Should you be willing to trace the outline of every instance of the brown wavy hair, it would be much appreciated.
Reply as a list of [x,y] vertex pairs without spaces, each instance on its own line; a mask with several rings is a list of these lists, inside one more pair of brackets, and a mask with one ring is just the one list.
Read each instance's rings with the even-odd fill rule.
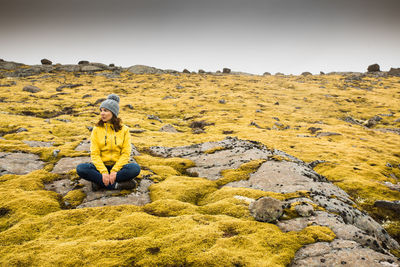
[[[122,120],[119,118],[114,116],[114,114],[113,114],[111,119],[110,122],[113,126],[114,130],[117,132],[122,129]],[[103,120],[100,119],[98,123],[95,125],[99,127],[104,127],[104,123]]]

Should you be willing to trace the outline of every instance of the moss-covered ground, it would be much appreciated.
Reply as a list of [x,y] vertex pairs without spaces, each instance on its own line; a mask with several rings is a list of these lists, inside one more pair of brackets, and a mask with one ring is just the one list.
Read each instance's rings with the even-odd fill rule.
[[[154,266],[216,265],[221,266],[284,266],[289,264],[295,253],[303,245],[322,240],[331,241],[334,237],[333,232],[326,227],[310,226],[301,231],[284,233],[272,224],[257,222],[249,214],[247,202],[233,197],[237,195],[254,198],[268,196],[284,199],[292,196],[251,189],[220,187],[228,182],[246,178],[263,162],[253,161],[235,170],[225,170],[220,180],[212,181],[199,177],[188,177],[185,170],[194,164],[184,159],[162,159],[150,155],[146,152],[150,146],[179,146],[224,139],[229,131],[231,136],[258,141],[270,148],[282,150],[307,162],[318,160],[327,161],[316,166],[315,170],[349,193],[361,207],[383,223],[389,233],[399,239],[399,218],[393,213],[373,208],[374,200],[400,200],[400,192],[390,190],[382,184],[386,181],[397,184],[400,174],[400,135],[376,130],[380,128],[400,128],[400,78],[365,78],[357,83],[345,81],[343,76],[334,75],[308,76],[251,76],[182,74],[178,75],[134,75],[123,71],[121,78],[109,79],[101,76],[60,72],[23,78],[0,78],[0,85],[17,82],[10,87],[0,86],[0,132],[4,139],[0,139],[0,152],[22,151],[37,154],[46,164],[45,168],[25,175],[4,175],[0,177],[0,264],[51,266],[57,265]],[[110,207],[75,209],[63,209],[63,199],[56,193],[44,190],[43,183],[59,178],[50,172],[59,158],[83,156],[89,153],[74,150],[79,143],[91,136],[87,126],[93,126],[99,119],[99,100],[112,92],[120,96],[120,118],[132,129],[140,129],[145,131],[132,133],[132,142],[143,155],[135,157],[143,169],[140,177],[149,177],[157,182],[150,187],[151,203],[141,207],[126,205]],[[346,122],[345,118],[350,117],[362,123],[376,115],[383,118],[378,124],[370,128]],[[189,126],[192,122],[203,120],[210,124],[204,128],[206,133],[194,134]],[[54,142],[52,147],[29,147],[22,140],[30,140]],[[84,196],[76,189],[63,198],[73,204]],[[320,128],[322,132],[335,132],[341,135],[315,137],[309,127]],[[158,131],[164,124],[171,124],[180,132],[172,133]],[[25,85],[35,85],[43,90],[37,93],[31,93],[21,90]],[[83,84],[73,88],[63,88],[61,92],[55,89],[63,84]],[[162,122],[149,119],[147,115],[157,115]],[[212,153],[225,148],[219,147],[205,152]],[[52,152],[56,149],[61,150],[55,157]],[[22,127],[28,131],[15,132]]]

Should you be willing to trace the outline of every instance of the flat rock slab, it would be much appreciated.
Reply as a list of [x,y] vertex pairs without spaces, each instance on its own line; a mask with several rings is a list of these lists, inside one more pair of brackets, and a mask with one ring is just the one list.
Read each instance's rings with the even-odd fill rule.
[[[330,182],[324,177],[314,171],[310,165],[282,151],[268,149],[260,143],[228,137],[221,142],[210,142],[188,146],[168,148],[164,147],[151,147],[150,151],[154,156],[167,157],[177,157],[188,158],[195,162],[196,166],[187,170],[187,171],[210,180],[220,179],[222,170],[239,168],[243,163],[258,159],[267,160],[255,172],[251,174],[249,179],[229,183],[224,186],[249,188],[278,193],[289,193],[299,191],[308,191],[308,198],[297,198],[287,201],[288,206],[296,202],[303,202],[316,205],[325,209],[324,212],[310,210],[310,212],[294,219],[278,221],[277,225],[284,231],[298,231],[310,225],[316,225],[327,226],[337,234],[336,240],[338,244],[349,242],[356,245],[351,247],[349,254],[359,252],[369,256],[369,262],[375,264],[386,257],[389,261],[396,259],[390,254],[390,250],[400,248],[399,244],[375,221],[367,214],[357,209],[347,193]],[[340,259],[355,267],[360,259],[353,255],[341,254],[337,246],[329,246],[326,255],[333,255],[330,264],[314,261],[314,256],[303,253],[301,258],[298,253],[293,266],[334,266],[341,263]],[[340,257],[334,258],[335,253],[339,253]]]
[[63,158],[59,160],[52,171],[54,173],[60,174],[64,174],[70,171],[71,170],[76,169],[77,165],[81,164],[82,163],[89,163],[90,161],[90,157],[76,157],[72,158]]
[[55,142],[50,142],[36,141],[24,140],[23,142],[31,147],[52,147],[54,143]]
[[315,266],[363,266],[380,267],[385,266],[392,267],[399,266],[400,262],[395,257],[374,251],[370,249],[363,247],[356,242],[347,240],[335,240],[330,243],[324,242],[320,242],[308,245],[300,249],[296,254],[291,266],[302,266],[306,267]]
[[75,189],[79,189],[84,192],[86,196],[80,205],[75,208],[107,206],[121,205],[124,204],[136,205],[141,206],[151,202],[149,194],[149,187],[153,182],[147,179],[143,179],[139,181],[139,185],[132,193],[123,196],[119,196],[122,190],[108,190],[92,191],[91,183],[81,178],[78,182],[74,182],[67,178],[63,179],[57,180],[51,183],[45,184],[45,189],[53,191],[58,193],[62,196],[64,196],[69,192]]
[[9,174],[16,174],[21,175],[29,173],[35,170],[42,169],[45,163],[41,162],[38,155],[33,154],[23,153],[17,152],[19,153],[14,153],[0,152],[0,175]]

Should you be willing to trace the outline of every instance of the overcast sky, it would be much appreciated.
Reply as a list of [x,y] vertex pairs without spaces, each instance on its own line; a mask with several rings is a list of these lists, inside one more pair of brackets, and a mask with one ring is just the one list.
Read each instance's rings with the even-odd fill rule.
[[369,64],[378,63],[383,71],[393,67],[400,67],[400,0],[245,0],[241,1],[235,0],[130,0],[0,0],[0,59],[30,64],[40,64],[41,58],[49,58],[53,63],[76,64],[80,59],[126,67],[138,64],[153,66],[158,68],[196,71],[200,69],[215,71],[228,66],[231,70],[261,74],[267,71],[272,73],[299,74],[305,70],[314,73],[334,71],[365,71]]

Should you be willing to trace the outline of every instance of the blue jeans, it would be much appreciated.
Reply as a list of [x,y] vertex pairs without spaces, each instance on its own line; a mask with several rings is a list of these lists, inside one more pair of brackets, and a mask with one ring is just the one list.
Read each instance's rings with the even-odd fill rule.
[[[98,171],[93,163],[83,163],[78,165],[76,169],[77,173],[80,177],[84,179],[95,183],[107,189],[115,189],[115,183],[105,186],[102,180],[102,174]],[[131,180],[137,176],[140,172],[140,166],[135,163],[129,163],[124,165],[121,170],[117,172],[116,178],[116,182],[122,182]],[[109,173],[113,166],[106,166]]]

